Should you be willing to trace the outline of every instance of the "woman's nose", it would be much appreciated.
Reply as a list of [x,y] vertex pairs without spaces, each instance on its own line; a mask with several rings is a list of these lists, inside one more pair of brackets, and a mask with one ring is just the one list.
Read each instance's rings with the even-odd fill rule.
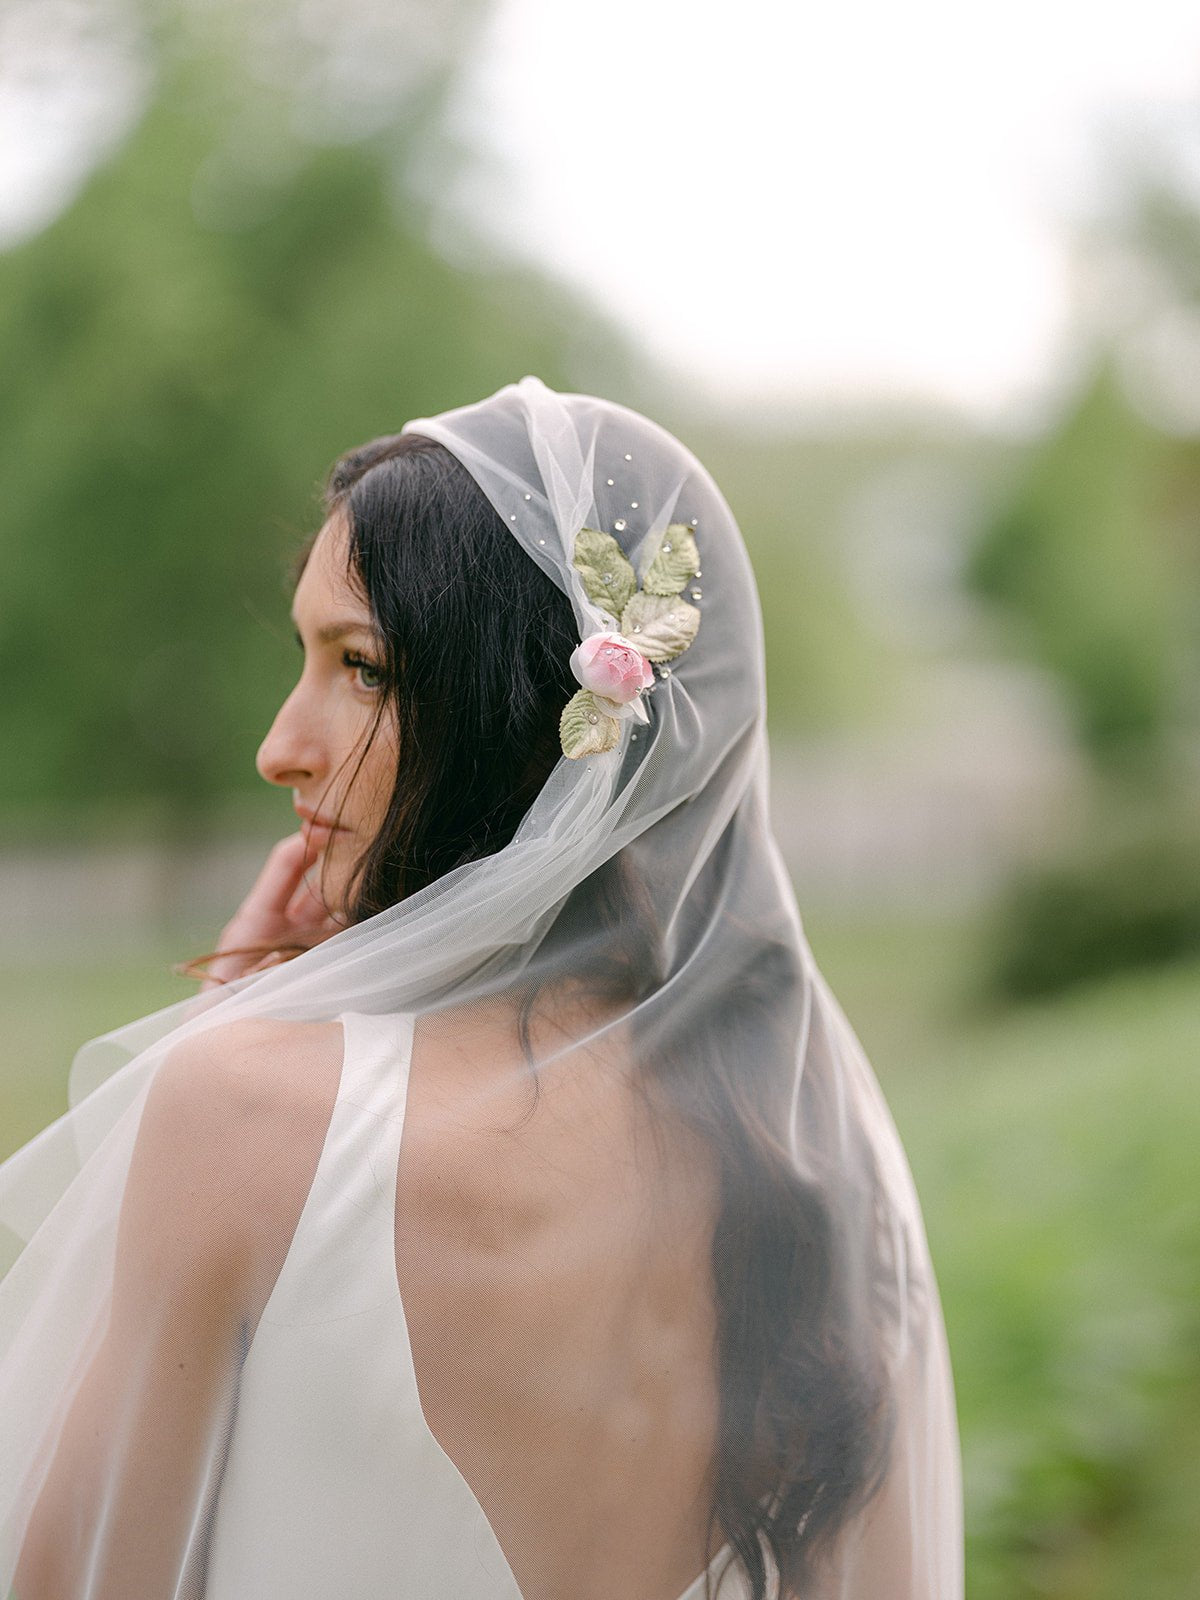
[[324,757],[320,742],[316,737],[315,719],[306,713],[304,697],[299,684],[281,707],[257,752],[256,767],[261,777],[268,782],[292,788],[304,780],[321,779],[324,769]]

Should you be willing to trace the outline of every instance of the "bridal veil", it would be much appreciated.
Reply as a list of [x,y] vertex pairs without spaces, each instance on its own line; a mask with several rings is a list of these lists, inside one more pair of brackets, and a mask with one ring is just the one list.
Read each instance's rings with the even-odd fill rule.
[[[630,1072],[659,1119],[686,1129],[711,1158],[715,1197],[708,1273],[695,1292],[713,1296],[720,1446],[715,1498],[741,1507],[741,1524],[717,1532],[770,1572],[774,1529],[800,1594],[833,1600],[959,1600],[962,1584],[959,1461],[948,1353],[920,1212],[903,1151],[863,1049],[813,960],[770,824],[762,625],[754,578],[736,521],[709,474],[682,444],[642,415],[593,397],[555,393],[529,377],[483,401],[405,426],[442,444],[469,472],[521,547],[571,599],[582,642],[604,632],[651,644],[646,684],[632,700],[581,698],[567,748],[509,843],[293,959],[143,1018],[83,1045],[70,1072],[70,1111],[0,1167],[0,1219],[16,1259],[0,1285],[0,1593],[9,1593],[25,1533],[83,1377],[108,1338],[125,1190],[148,1094],[164,1062],[208,1030],[247,1020],[326,1021],[347,1012],[415,1018],[417,1029],[497,1003],[536,1008],[537,996],[594,984],[608,1008],[507,1065],[531,1090],[574,1072]],[[197,1461],[176,1562],[180,1595],[219,1477],[243,1347],[197,1428]],[[132,1337],[114,1371],[116,1418],[138,1417],[156,1350],[150,1336]],[[118,1475],[132,1432],[120,1423],[94,1444]],[[146,1286],[138,1324],[149,1330],[172,1313]],[[91,1537],[101,1571],[108,1510],[97,1504]],[[304,1198],[310,1228],[337,1199],[314,1191]],[[635,1156],[652,1187],[658,1148],[651,1137]],[[739,1474],[758,1491],[738,1499]]]

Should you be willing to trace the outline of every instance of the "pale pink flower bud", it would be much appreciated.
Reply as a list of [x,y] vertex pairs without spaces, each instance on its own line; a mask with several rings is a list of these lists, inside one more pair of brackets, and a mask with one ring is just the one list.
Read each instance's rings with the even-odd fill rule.
[[583,687],[619,706],[635,700],[641,690],[650,687],[655,680],[651,664],[643,654],[620,633],[603,631],[588,636],[576,647],[570,659],[571,670]]

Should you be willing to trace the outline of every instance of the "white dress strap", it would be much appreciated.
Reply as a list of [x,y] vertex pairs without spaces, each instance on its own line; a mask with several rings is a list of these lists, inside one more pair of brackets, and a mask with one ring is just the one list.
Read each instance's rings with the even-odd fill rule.
[[328,1306],[344,1295],[343,1310],[350,1314],[363,1298],[396,1293],[394,1238],[395,1183],[406,1103],[415,1019],[410,1014],[382,1015],[348,1012],[339,1017],[344,1034],[343,1059],[337,1092],[316,1170],[286,1258],[260,1320],[257,1344],[264,1326],[279,1320],[292,1320],[317,1303],[317,1289],[323,1286]]
[[344,1038],[344,1052],[337,1101],[349,1100],[393,1119],[403,1119],[410,1071],[415,1017],[408,1013],[381,1015],[346,1011],[340,1015]]

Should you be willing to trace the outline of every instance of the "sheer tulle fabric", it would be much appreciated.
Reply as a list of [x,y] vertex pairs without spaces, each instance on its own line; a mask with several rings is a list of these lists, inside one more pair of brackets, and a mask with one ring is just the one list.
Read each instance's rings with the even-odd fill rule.
[[[676,439],[627,409],[525,380],[476,405],[407,425],[446,446],[475,478],[516,540],[571,598],[582,636],[611,626],[570,563],[581,526],[612,531],[634,564],[670,522],[694,523],[701,559],[698,636],[646,694],[647,722],[623,720],[616,750],[558,764],[509,845],[291,961],[91,1040],[72,1066],[70,1112],[0,1168],[0,1218],[19,1254],[0,1286],[0,1591],[27,1600],[168,1596],[513,1600],[589,1594],[588,1571],[611,1572],[610,1593],[656,1600],[750,1593],[718,1527],[692,1566],[620,1568],[621,1545],[681,1549],[678,1530],[711,1501],[713,1450],[758,1460],[750,1433],[771,1424],[742,1392],[762,1355],[739,1341],[741,1308],[721,1300],[758,1240],[788,1229],[781,1198],[793,1192],[819,1221],[832,1308],[797,1385],[824,1371],[863,1376],[861,1491],[805,1573],[805,1595],[956,1600],[961,1593],[960,1473],[948,1358],[921,1219],[903,1152],[862,1048],[813,961],[769,825],[762,627],[753,576],[734,518],[706,471]],[[211,1219],[227,1214],[235,1247],[254,1241],[250,1303],[229,1307]],[[289,1087],[282,1101],[256,1075],[283,1041]],[[772,1404],[804,1416],[806,1401],[777,1363]],[[638,1395],[671,1394],[669,1427]],[[838,1492],[836,1467],[804,1516]]]

